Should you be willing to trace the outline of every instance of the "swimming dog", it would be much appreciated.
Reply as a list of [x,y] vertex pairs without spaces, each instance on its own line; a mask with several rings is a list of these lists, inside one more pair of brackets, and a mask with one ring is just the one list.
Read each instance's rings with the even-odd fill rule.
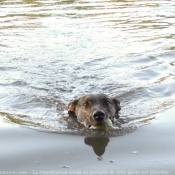
[[110,120],[113,124],[115,118],[119,118],[118,112],[121,110],[120,103],[116,98],[111,98],[107,95],[103,94],[89,94],[77,99],[76,99],[69,103],[68,108],[68,112],[70,116],[74,116],[77,117],[78,121],[84,125],[85,127],[98,126],[105,123]]

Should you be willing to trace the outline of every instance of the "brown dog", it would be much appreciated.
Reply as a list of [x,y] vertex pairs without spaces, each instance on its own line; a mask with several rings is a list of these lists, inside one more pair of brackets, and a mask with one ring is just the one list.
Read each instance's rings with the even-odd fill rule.
[[120,106],[120,102],[117,99],[113,98],[111,98],[108,96],[104,94],[90,94],[84,96],[69,103],[68,107],[68,111],[69,115],[72,115],[77,117],[78,121],[84,125],[85,127],[96,126],[100,125],[104,123],[109,119],[113,122],[114,122],[114,118],[119,118],[118,114],[118,110],[119,112],[121,108]]

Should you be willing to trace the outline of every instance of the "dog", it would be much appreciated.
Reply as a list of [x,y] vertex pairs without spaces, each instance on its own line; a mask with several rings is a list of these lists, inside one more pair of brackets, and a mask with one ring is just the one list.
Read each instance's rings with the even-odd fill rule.
[[119,118],[118,112],[121,110],[120,103],[116,98],[111,98],[107,95],[103,94],[89,94],[77,99],[74,100],[68,104],[68,112],[69,116],[73,116],[77,117],[78,121],[86,127],[97,126],[98,126],[105,123],[110,119],[113,124],[115,118]]

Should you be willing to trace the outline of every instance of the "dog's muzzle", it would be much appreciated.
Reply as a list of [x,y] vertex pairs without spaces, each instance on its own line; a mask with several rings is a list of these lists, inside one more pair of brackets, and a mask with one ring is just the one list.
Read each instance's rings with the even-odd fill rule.
[[105,115],[104,111],[94,111],[92,116],[94,120],[98,122],[103,122],[101,121],[105,120]]

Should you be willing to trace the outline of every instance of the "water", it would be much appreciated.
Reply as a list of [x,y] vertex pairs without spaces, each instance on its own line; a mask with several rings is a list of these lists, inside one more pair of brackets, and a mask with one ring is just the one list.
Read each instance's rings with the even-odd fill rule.
[[174,104],[175,98],[175,58],[175,1],[140,1],[94,0],[44,1],[31,0],[5,1],[0,0],[0,114],[9,122],[41,130],[78,134],[84,134],[85,130],[78,123],[67,117],[66,108],[67,104],[72,100],[88,93],[105,93],[113,97],[118,97],[121,102],[122,109],[120,113],[119,129],[115,131],[115,135],[124,134],[145,123],[149,122],[156,117],[160,112]]

